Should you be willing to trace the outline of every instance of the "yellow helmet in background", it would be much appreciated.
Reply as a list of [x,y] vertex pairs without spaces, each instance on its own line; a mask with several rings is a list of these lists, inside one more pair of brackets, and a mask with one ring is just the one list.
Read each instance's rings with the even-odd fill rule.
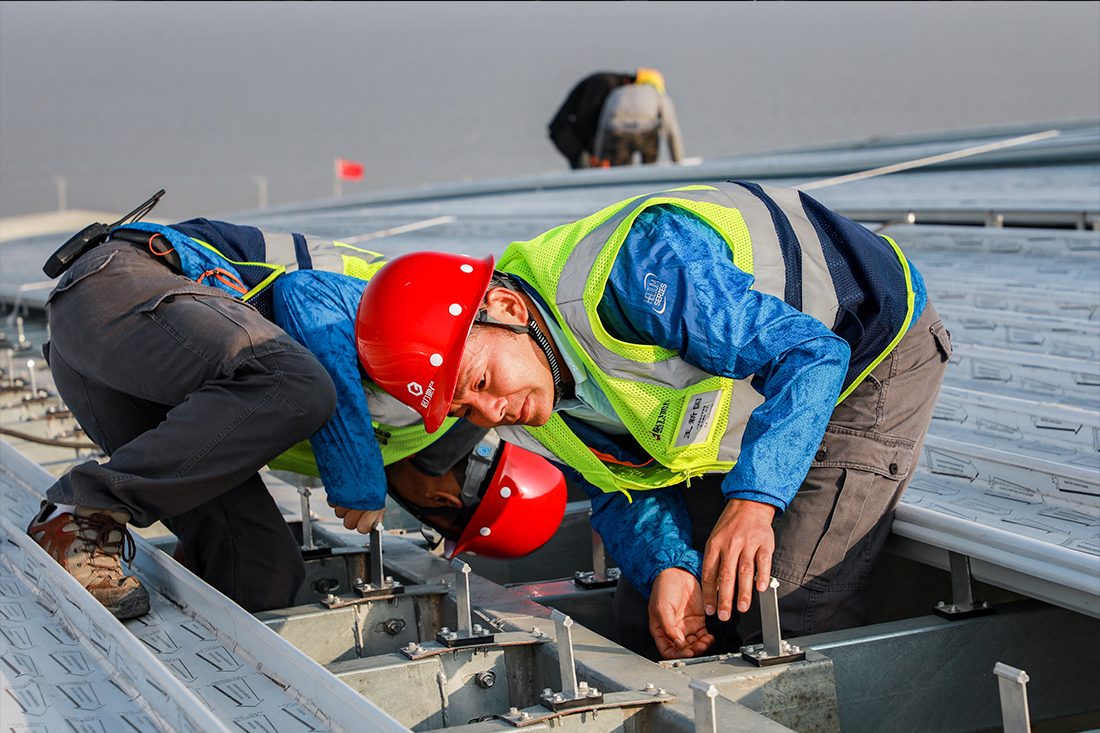
[[640,84],[649,84],[657,88],[663,95],[665,92],[665,85],[663,75],[656,70],[644,68],[638,68],[636,76],[635,83]]

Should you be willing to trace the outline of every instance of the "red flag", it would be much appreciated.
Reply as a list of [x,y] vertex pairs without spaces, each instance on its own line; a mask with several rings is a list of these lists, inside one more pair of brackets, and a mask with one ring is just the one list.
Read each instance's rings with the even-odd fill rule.
[[343,159],[338,157],[335,162],[336,171],[336,175],[339,180],[360,181],[363,179],[364,167],[362,163]]

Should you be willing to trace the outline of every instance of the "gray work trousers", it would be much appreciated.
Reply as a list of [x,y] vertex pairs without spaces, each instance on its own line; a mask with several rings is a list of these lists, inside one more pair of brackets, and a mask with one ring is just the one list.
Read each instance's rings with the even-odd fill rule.
[[336,393],[330,377],[316,358],[253,307],[221,291],[184,278],[149,252],[129,244],[111,242],[90,251],[62,275],[46,306],[51,334],[47,357],[58,392],[84,430],[110,457],[105,463],[91,461],[73,468],[46,492],[52,502],[128,512],[140,528],[160,520],[181,540],[187,567],[249,611],[283,607],[292,601],[305,576],[300,550],[283,516],[257,473],[268,461],[320,429],[335,411]]
[[[781,629],[784,639],[865,625],[870,615],[870,591],[876,562],[889,534],[895,510],[916,466],[951,352],[949,335],[930,303],[895,348],[834,411],[806,478],[785,512],[773,520],[776,543],[771,573],[779,582],[778,592]],[[622,645],[653,660],[661,659],[648,630],[648,601],[628,582],[619,582],[615,595],[615,618]],[[721,492],[722,476],[711,476],[680,487],[692,521],[693,545],[701,552],[727,502]],[[736,653],[742,641],[737,629],[738,615],[735,609],[730,621],[722,624],[715,615],[707,618],[708,630],[716,638],[708,654]],[[749,613],[759,613],[755,598]]]

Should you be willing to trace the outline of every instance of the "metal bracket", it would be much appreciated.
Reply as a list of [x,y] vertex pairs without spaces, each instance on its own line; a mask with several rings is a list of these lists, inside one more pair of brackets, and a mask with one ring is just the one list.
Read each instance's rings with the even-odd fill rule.
[[329,609],[334,609],[386,600],[392,601],[399,598],[433,595],[444,595],[448,593],[450,586],[447,581],[442,581],[438,584],[431,584],[404,586],[391,579],[393,586],[377,589],[360,579],[356,579],[354,587],[357,596],[338,596],[331,593],[318,602]]
[[518,728],[541,723],[568,715],[583,712],[591,711],[594,719],[600,710],[636,707],[649,704],[675,701],[677,697],[668,693],[662,688],[658,689],[648,684],[646,689],[608,693],[600,697],[600,701],[589,704],[581,704],[567,709],[551,710],[538,706],[531,707],[521,710],[514,707],[499,718]]
[[453,631],[444,626],[435,638],[438,642],[449,648],[491,644],[494,639],[494,635],[483,628],[480,624],[471,625],[471,606],[469,586],[469,574],[471,570],[469,565],[456,558],[450,563],[455,570],[456,603],[457,607],[458,629]]
[[310,488],[319,484],[316,479],[302,475],[288,472],[274,472],[284,479],[292,479],[300,496],[302,543],[300,547],[303,559],[308,560],[333,555],[332,547],[316,546],[313,541],[312,522],[312,515],[310,509]]
[[998,677],[999,691],[1002,715],[1002,724],[1004,733],[1031,733],[1026,684],[1029,680],[1027,673],[999,662],[994,667],[994,674]]
[[607,568],[608,558],[602,537],[592,528],[592,549],[593,571],[576,571],[573,579],[575,584],[582,589],[591,590],[616,586],[621,576],[620,568],[615,567]]
[[370,550],[369,557],[371,577],[371,583],[365,582],[361,579],[357,579],[354,585],[355,592],[363,599],[374,600],[396,596],[405,593],[405,588],[401,583],[384,574],[382,543],[381,539],[384,528],[380,522],[376,522],[370,533]]
[[694,709],[695,733],[717,733],[717,727],[715,699],[718,695],[717,688],[712,684],[691,677],[689,684],[694,693]]
[[314,549],[312,533],[312,521],[309,498],[311,493],[309,487],[302,484],[297,485],[297,491],[300,495],[300,502],[302,522],[302,543],[301,547],[304,553]]
[[742,659],[760,667],[805,660],[806,652],[799,647],[782,640],[780,631],[777,592],[779,581],[772,577],[768,589],[758,594],[761,615],[763,644],[741,647]]
[[[508,632],[491,635],[491,641],[486,642],[478,641],[465,645],[461,648],[473,650],[485,647],[501,648],[505,647],[547,643],[550,637],[536,628],[531,633],[521,632]],[[400,649],[401,653],[411,660],[416,660],[439,655],[452,651],[457,652],[458,647],[449,647],[435,641],[430,641],[421,643],[411,642]]]
[[597,706],[604,702],[603,693],[596,688],[589,687],[586,682],[577,683],[571,631],[574,622],[570,617],[557,610],[553,610],[550,617],[555,621],[557,633],[556,641],[558,656],[561,685],[561,691],[555,692],[549,688],[545,689],[540,698],[542,706],[555,712]]
[[949,550],[953,602],[949,605],[942,601],[932,610],[936,615],[948,620],[956,620],[995,613],[995,608],[986,602],[973,600],[969,557]]
[[603,576],[593,571],[576,571],[574,576],[573,581],[578,587],[584,590],[592,590],[616,586],[621,576],[621,572],[619,568],[614,567],[608,569]]

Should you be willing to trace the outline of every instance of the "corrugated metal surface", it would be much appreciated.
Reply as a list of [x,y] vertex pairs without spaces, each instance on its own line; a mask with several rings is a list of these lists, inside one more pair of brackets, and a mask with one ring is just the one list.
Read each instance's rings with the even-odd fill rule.
[[[1100,617],[1100,235],[1093,227],[1100,210],[1100,124],[1069,127],[1061,136],[946,168],[903,173],[819,189],[816,198],[875,227],[915,212],[916,225],[892,224],[888,230],[923,274],[931,297],[952,334],[955,351],[916,477],[898,511],[892,548],[925,563],[948,568],[949,551],[968,556],[974,577],[1091,617]],[[39,471],[30,492],[11,447],[3,446],[3,561],[0,565],[0,677],[4,725],[85,730],[354,730],[370,719],[377,729],[405,729],[308,657],[337,659],[354,674],[359,662],[381,668],[384,658],[358,659],[361,641],[336,651],[293,636],[301,651],[176,567],[165,555],[143,543],[137,572],[159,589],[152,618],[120,624],[94,606],[78,587],[55,575],[21,532],[49,478]],[[788,185],[977,145],[1020,129],[942,139],[913,139],[711,162],[690,168],[659,167],[579,172],[326,201],[226,217],[232,221],[344,239],[400,228],[397,232],[360,241],[391,255],[419,249],[499,255],[509,241],[526,239],[630,196],[686,182],[739,178]],[[50,399],[25,399],[34,351],[13,351],[2,361],[5,388],[19,375],[26,384],[5,391],[4,427],[48,437],[73,428],[71,418],[45,414]],[[57,234],[3,243],[3,296],[12,297],[18,284],[38,282],[42,260],[66,237]],[[577,662],[591,671],[635,685],[652,666],[630,655],[614,657],[592,634]],[[527,619],[535,605],[518,603],[484,584],[480,596],[493,619]],[[77,457],[77,449],[50,449],[11,439],[56,474]],[[1059,229],[952,226],[952,222],[1058,224]],[[666,730],[684,726],[683,705],[690,707],[685,679],[682,706],[670,711]],[[737,712],[740,725],[779,729],[762,718]],[[20,294],[30,305],[44,301],[47,286]],[[452,671],[474,669],[456,658]],[[16,342],[14,321],[8,321],[8,339]]]

